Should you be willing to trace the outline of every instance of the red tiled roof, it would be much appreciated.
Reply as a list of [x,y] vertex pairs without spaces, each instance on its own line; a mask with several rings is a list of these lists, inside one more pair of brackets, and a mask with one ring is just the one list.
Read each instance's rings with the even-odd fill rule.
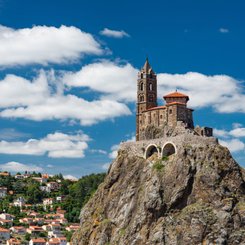
[[175,97],[182,98],[180,97],[186,98],[190,98],[188,96],[182,93],[176,91],[176,92],[171,93],[164,96],[164,100],[166,98],[172,98],[170,97],[177,98]]
[[166,106],[178,104],[179,105],[186,105],[186,103],[176,102],[173,102],[166,104]]
[[0,232],[8,233],[9,231],[9,229],[7,229],[0,227]]
[[37,239],[32,239],[33,242],[40,243],[46,243],[45,239],[41,238],[35,238]]

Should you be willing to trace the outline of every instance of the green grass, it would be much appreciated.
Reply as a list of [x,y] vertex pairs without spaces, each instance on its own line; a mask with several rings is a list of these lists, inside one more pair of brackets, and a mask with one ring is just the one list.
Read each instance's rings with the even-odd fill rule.
[[160,160],[156,161],[153,165],[153,169],[154,169],[159,172],[162,171],[163,171],[164,167],[163,162],[162,164],[162,160]]

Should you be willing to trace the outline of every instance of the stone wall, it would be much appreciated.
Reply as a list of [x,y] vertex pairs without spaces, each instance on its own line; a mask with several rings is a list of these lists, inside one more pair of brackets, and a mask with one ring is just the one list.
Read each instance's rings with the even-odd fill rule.
[[185,132],[185,133],[174,136],[167,137],[167,136],[158,139],[144,140],[143,140],[135,142],[121,142],[119,150],[125,150],[131,154],[134,155],[141,157],[144,157],[146,149],[151,145],[154,145],[159,148],[162,149],[164,145],[168,142],[174,144],[176,147],[177,151],[182,150],[188,146],[193,147],[204,145],[208,145],[217,144],[218,142],[217,138],[211,137],[205,137],[199,136],[194,134],[194,132]]
[[161,131],[166,126],[174,128],[178,125],[178,121],[184,123],[185,127],[188,128],[194,128],[193,123],[192,110],[188,108],[184,105],[182,105],[174,104],[176,105],[158,107],[158,108],[142,112],[138,117],[139,123],[138,121],[139,127],[139,140],[152,139],[152,137],[149,137],[149,126],[154,126],[155,128],[159,128]]

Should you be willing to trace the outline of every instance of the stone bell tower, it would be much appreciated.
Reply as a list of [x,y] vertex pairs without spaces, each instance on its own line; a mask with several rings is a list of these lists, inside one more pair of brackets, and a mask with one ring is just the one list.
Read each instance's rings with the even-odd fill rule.
[[150,65],[148,59],[149,58],[147,58],[144,65],[138,74],[137,87],[137,102],[136,123],[136,141],[140,140],[139,139],[140,129],[141,131],[140,125],[143,119],[142,116],[142,112],[154,107],[157,107],[157,77]]

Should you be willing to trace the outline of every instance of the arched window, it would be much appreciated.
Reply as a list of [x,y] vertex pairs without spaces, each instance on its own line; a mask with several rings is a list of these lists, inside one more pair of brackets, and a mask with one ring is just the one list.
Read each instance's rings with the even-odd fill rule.
[[149,90],[152,91],[153,90],[153,86],[151,82],[149,85]]
[[144,84],[142,82],[140,85],[140,90],[143,91],[144,89]]
[[169,114],[172,114],[172,109],[170,109],[169,112]]

